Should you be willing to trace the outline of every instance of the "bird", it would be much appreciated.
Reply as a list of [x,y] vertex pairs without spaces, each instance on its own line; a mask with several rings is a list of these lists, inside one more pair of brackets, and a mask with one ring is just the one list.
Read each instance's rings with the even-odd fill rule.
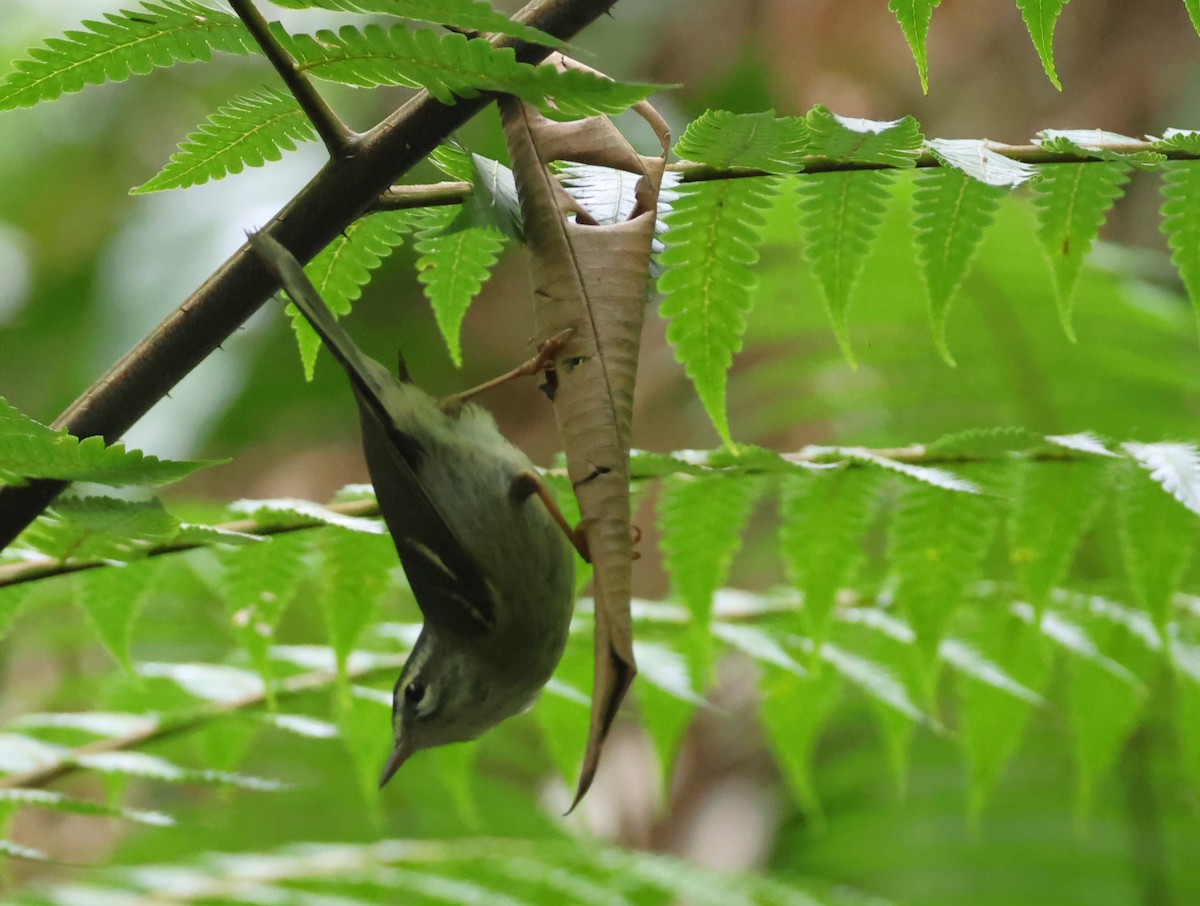
[[564,652],[574,605],[575,569],[571,531],[530,459],[503,436],[488,410],[460,396],[443,405],[411,381],[401,357],[398,379],[381,363],[365,355],[337,322],[295,257],[274,238],[259,230],[249,242],[346,373],[358,405],[365,458],[380,510],[425,623],[394,687],[392,714],[393,746],[379,780],[382,789],[408,759],[421,750],[474,739],[503,720],[528,709],[552,675]]

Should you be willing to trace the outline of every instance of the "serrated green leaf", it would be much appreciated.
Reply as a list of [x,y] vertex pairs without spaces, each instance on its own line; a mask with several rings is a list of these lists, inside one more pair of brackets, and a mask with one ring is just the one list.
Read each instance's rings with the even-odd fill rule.
[[[684,655],[663,646],[638,642],[635,646],[635,652],[642,675],[634,688],[634,692],[643,727],[650,737],[658,756],[664,788],[668,788],[672,778],[683,737],[702,701],[694,690],[692,678]],[[646,664],[651,667],[654,682],[643,682]],[[578,752],[574,759],[578,763]]]
[[1053,50],[1053,38],[1057,20],[1069,0],[1017,0],[1017,6],[1020,11],[1048,78],[1057,90],[1062,91],[1062,86],[1055,69]]
[[[1035,706],[1025,698],[1006,693],[994,685],[979,681],[967,675],[958,681],[960,737],[971,771],[970,812],[976,822],[1003,769],[1018,747],[1022,732]],[[984,607],[983,626],[975,638],[987,656],[995,660],[1007,675],[1030,691],[1041,692],[1049,681],[1052,663],[1043,637],[1031,626],[996,607]]]
[[694,662],[706,678],[711,656],[711,624],[714,593],[727,579],[733,559],[741,544],[741,536],[755,504],[765,487],[763,476],[726,476],[718,474],[701,478],[675,477],[664,481],[658,501],[658,525],[661,533],[660,548],[675,597],[692,613],[692,625]]
[[802,169],[808,132],[806,120],[802,117],[776,117],[773,111],[749,114],[736,114],[722,110],[708,110],[689,124],[673,149],[677,157],[718,168],[742,167],[780,174],[792,173]]
[[826,668],[815,675],[802,677],[783,671],[768,673],[760,683],[763,694],[760,716],[771,752],[785,780],[806,814],[821,820],[820,800],[812,776],[813,757],[821,732],[842,696],[844,683],[840,673]]
[[650,96],[662,86],[612,81],[579,69],[560,70],[551,65],[535,66],[517,61],[513,48],[497,48],[485,39],[470,39],[460,34],[441,34],[428,29],[412,31],[402,25],[386,29],[372,25],[360,30],[346,25],[336,33],[324,29],[313,35],[288,35],[273,25],[275,35],[298,62],[300,70],[319,78],[359,87],[401,86],[427,89],[437,100],[452,105],[457,97],[472,98],[487,90],[513,94],[536,106],[546,116],[559,120],[620,112]]
[[819,644],[826,638],[839,589],[851,586],[863,557],[862,537],[874,513],[874,500],[883,474],[877,470],[843,468],[829,471],[805,472],[798,471],[783,478],[781,497],[781,517],[780,546],[789,581],[804,594],[804,605],[801,613],[808,635]]
[[100,637],[102,642],[119,664],[127,670],[132,670],[129,648],[132,624],[139,612],[143,597],[154,583],[160,563],[156,560],[145,560],[125,566],[113,566],[90,570],[77,575],[75,584],[77,600]]
[[127,561],[143,556],[148,548],[166,543],[174,537],[178,529],[178,522],[164,510],[159,500],[133,501],[104,497],[62,497],[20,536],[21,543],[57,559],[77,561],[110,560]]
[[85,86],[126,79],[175,64],[210,60],[214,51],[247,56],[257,51],[249,32],[235,16],[188,0],[168,0],[164,2],[145,2],[134,12],[105,14],[103,21],[84,21],[85,31],[68,31],[60,38],[48,38],[42,46],[30,49],[27,58],[18,60],[0,86],[0,110],[29,106],[82,90]]
[[536,28],[517,22],[495,9],[486,0],[271,0],[277,6],[295,9],[317,8],[335,11],[384,14],[442,26],[449,26],[468,31],[501,34],[553,48],[560,48],[564,45],[560,40]]
[[506,242],[502,232],[486,227],[469,227],[452,231],[447,228],[460,212],[460,206],[452,206],[432,214],[417,234],[415,248],[420,255],[416,262],[419,280],[434,312],[437,323],[455,367],[462,367],[461,328],[468,308],[487,280]]
[[[410,211],[378,212],[356,220],[318,254],[305,268],[305,272],[335,318],[350,313],[352,303],[361,297],[363,286],[369,282],[371,274],[394,250],[402,245],[405,237],[416,225],[420,213]],[[285,310],[291,318],[307,381],[312,379],[321,342],[309,323],[290,301]]]
[[1152,617],[1159,632],[1165,634],[1170,615],[1171,601],[1190,559],[1200,519],[1171,495],[1150,475],[1132,463],[1121,463],[1117,495],[1120,535],[1126,571],[1134,600]]
[[918,70],[923,92],[927,96],[929,89],[926,43],[933,9],[940,5],[941,0],[889,0],[888,8],[896,17],[908,43]]
[[1180,274],[1195,311],[1198,329],[1200,329],[1200,161],[1171,161],[1163,166],[1161,225],[1171,251],[1172,261]]
[[666,250],[660,258],[665,269],[657,284],[664,297],[659,314],[670,321],[666,334],[723,442],[732,446],[725,401],[727,374],[736,353],[741,349],[750,303],[749,289],[755,281],[752,266],[758,259],[765,221],[762,214],[778,191],[777,179],[744,179],[707,182],[686,186],[667,219]]
[[1134,726],[1146,700],[1146,692],[1143,686],[1122,681],[1089,659],[1071,661],[1067,701],[1072,733],[1072,746],[1076,762],[1078,803],[1081,816],[1086,816],[1098,781],[1108,770]]
[[1046,165],[1040,168],[1042,178],[1034,184],[1035,202],[1038,207],[1039,234],[1054,276],[1060,319],[1069,338],[1074,342],[1073,317],[1073,294],[1083,262],[1097,237],[1111,207],[1122,194],[1129,177],[1129,165],[1120,163]]
[[1049,603],[1052,590],[1065,578],[1078,545],[1108,494],[1110,472],[1102,462],[1075,461],[1071,462],[1032,461],[1022,464],[1018,471],[1017,490],[1008,525],[1009,553],[1023,594],[1039,614]]
[[818,280],[839,345],[846,360],[853,368],[857,366],[849,338],[848,313],[851,296],[879,232],[890,193],[891,173],[884,170],[860,172],[838,172],[811,174],[798,179],[803,232],[806,238],[805,253]]
[[[511,169],[497,161],[477,154],[469,154],[467,160],[465,179],[472,183],[472,188],[456,216],[445,230],[449,232],[476,227],[489,228],[498,232],[505,238],[524,244],[524,227],[515,178]],[[564,187],[578,198],[574,190],[576,181],[569,175],[576,170],[569,167],[564,170]],[[616,172],[603,168],[587,168],[607,173]]]
[[296,150],[297,143],[315,141],[316,133],[306,115],[291,96],[273,89],[262,89],[253,93],[235,98],[206,119],[196,131],[190,133],[166,166],[154,177],[132,190],[134,195],[196,185],[241,172],[244,167],[262,167],[266,162],[281,160],[284,152]]
[[918,645],[929,667],[934,666],[933,656],[951,617],[962,601],[964,592],[977,577],[999,515],[998,500],[986,495],[955,493],[923,485],[913,485],[902,498],[891,523],[889,536],[890,560],[898,582],[895,598],[898,608],[906,614],[917,636]]
[[809,133],[808,155],[844,162],[874,163],[902,168],[914,166],[923,146],[924,139],[917,122],[911,115],[895,121],[879,121],[840,116],[817,104],[806,116]]
[[388,573],[396,564],[396,554],[389,535],[366,535],[341,529],[333,529],[326,532],[321,540],[323,589],[319,599],[330,643],[336,653],[338,673],[344,678],[347,658],[374,615],[381,598],[388,585]]
[[136,450],[126,450],[123,444],[105,445],[101,437],[89,437],[81,441],[63,430],[55,431],[27,417],[0,397],[0,484],[23,484],[27,478],[42,478],[89,482],[119,487],[130,486],[160,486],[176,481],[218,461],[179,462],[159,459]]
[[940,168],[923,172],[917,176],[913,205],[915,239],[930,303],[930,315],[935,344],[944,361],[952,367],[955,363],[946,342],[946,321],[950,304],[964,277],[987,228],[993,221],[1005,190],[976,181],[960,170]]
[[303,561],[308,539],[302,532],[272,537],[260,544],[221,552],[221,559],[225,567],[222,581],[224,602],[232,633],[246,650],[269,689],[273,680],[274,673],[269,654],[277,625],[306,571]]

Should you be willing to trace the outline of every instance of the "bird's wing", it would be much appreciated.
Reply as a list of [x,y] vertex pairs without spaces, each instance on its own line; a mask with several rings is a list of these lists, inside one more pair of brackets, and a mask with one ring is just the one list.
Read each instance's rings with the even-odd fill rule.
[[387,405],[388,397],[403,398],[396,381],[382,365],[363,354],[334,318],[294,256],[278,242],[261,232],[251,235],[251,243],[347,374],[359,404],[367,463],[379,504],[420,608],[427,621],[463,635],[477,635],[494,624],[494,596],[481,564],[465,547],[418,476],[421,458],[430,454],[400,423],[400,416]]

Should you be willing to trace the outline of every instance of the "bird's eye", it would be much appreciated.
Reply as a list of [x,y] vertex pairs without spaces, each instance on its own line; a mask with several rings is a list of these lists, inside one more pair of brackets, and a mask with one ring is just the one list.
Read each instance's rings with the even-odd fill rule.
[[405,701],[410,704],[414,705],[419,704],[425,695],[426,688],[423,682],[414,680],[405,687],[404,693]]

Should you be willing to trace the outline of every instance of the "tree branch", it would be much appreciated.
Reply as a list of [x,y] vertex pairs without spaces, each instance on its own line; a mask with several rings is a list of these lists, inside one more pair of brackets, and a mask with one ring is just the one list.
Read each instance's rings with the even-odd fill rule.
[[272,34],[266,20],[250,0],[229,0],[231,7],[246,26],[262,51],[274,67],[324,143],[332,158],[345,157],[351,152],[358,136],[349,129],[329,106],[304,73],[298,70],[294,60]]
[[[280,286],[256,254],[245,244],[145,339],[127,353],[52,423],[56,428],[64,427],[78,437],[99,436],[113,443],[248,319]],[[363,136],[353,158],[333,158],[265,227],[302,262],[308,261],[366,211],[396,180],[493,99],[488,93],[447,107],[423,91]],[[612,7],[617,0],[534,0],[516,18],[566,41]],[[67,486],[62,481],[38,480],[19,488],[0,488],[0,550],[6,546]],[[550,49],[506,38],[495,43],[514,47],[520,61],[539,63]]]

